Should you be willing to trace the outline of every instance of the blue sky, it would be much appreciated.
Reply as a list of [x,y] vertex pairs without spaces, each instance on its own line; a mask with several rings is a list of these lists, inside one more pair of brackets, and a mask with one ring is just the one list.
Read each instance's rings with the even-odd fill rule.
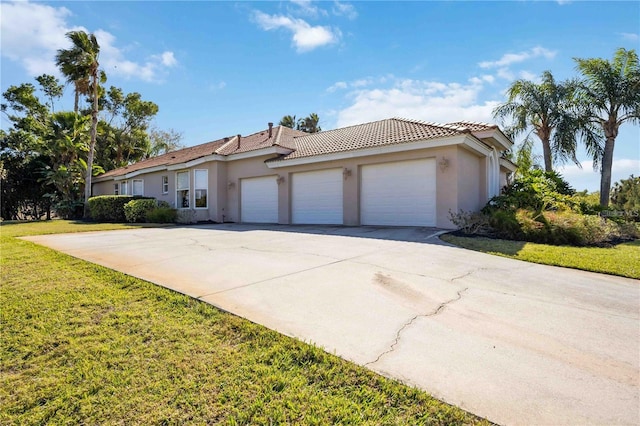
[[[560,80],[576,76],[574,58],[611,57],[618,47],[640,50],[640,2],[515,1],[491,2],[367,2],[305,1],[283,2],[135,1],[14,2],[2,1],[0,7],[2,39],[1,87],[4,92],[10,85],[30,82],[41,73],[57,73],[53,62],[56,49],[68,47],[64,32],[79,29],[96,33],[101,47],[101,63],[109,78],[107,84],[121,87],[128,92],[137,91],[160,107],[154,126],[182,132],[184,145],[193,145],[239,133],[246,134],[264,129],[269,121],[277,123],[284,114],[303,116],[318,112],[323,130],[397,116],[441,123],[463,120],[493,122],[491,110],[504,99],[504,90],[516,78],[534,79],[548,69]],[[617,139],[614,166],[614,181],[640,173],[640,126],[625,125]],[[582,169],[567,164],[561,171],[577,190],[598,190],[600,177],[591,167],[590,160],[581,152]],[[67,89],[63,107],[72,108],[71,88]]]

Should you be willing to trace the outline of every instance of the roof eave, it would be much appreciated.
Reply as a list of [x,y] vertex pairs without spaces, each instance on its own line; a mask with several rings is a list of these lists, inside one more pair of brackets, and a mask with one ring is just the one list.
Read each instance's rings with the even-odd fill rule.
[[515,172],[517,169],[517,165],[513,163],[513,162],[509,160],[504,158],[500,158],[499,163],[501,168],[503,168],[508,171],[511,172]]
[[476,137],[480,139],[487,140],[491,141],[496,147],[500,151],[504,151],[509,149],[513,146],[513,142],[498,128],[496,128],[479,131],[473,131],[472,134]]

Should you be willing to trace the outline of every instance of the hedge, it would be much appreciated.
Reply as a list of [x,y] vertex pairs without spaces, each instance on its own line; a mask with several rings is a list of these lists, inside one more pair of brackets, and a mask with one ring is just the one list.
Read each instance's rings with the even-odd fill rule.
[[135,199],[154,199],[150,197],[146,197],[126,195],[107,195],[103,196],[99,196],[91,197],[88,202],[89,205],[90,215],[93,220],[101,222],[124,222],[126,221],[124,205]]

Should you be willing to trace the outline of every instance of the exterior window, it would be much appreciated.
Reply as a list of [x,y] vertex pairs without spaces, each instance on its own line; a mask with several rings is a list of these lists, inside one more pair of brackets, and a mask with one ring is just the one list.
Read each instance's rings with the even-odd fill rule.
[[128,181],[122,181],[120,184],[120,194],[123,195],[128,195]]
[[189,208],[189,174],[188,170],[183,172],[178,172],[176,175],[176,189],[177,197],[176,206],[179,208]]
[[114,185],[114,195],[119,195],[119,184],[117,183],[115,184]]
[[135,179],[133,181],[133,188],[132,195],[136,196],[140,196],[144,195],[144,187],[143,180],[139,180]]
[[164,175],[166,176],[162,176],[162,192],[163,194],[167,194],[169,191],[169,181],[168,176]]
[[194,174],[195,206],[197,208],[207,208],[208,206],[207,198],[208,188],[208,170],[205,169],[201,170],[195,170]]

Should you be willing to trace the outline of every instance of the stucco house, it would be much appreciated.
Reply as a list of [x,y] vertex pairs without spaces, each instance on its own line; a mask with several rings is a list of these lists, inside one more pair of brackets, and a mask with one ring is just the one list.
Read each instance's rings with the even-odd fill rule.
[[237,135],[168,153],[102,174],[93,180],[93,195],[123,194],[151,196],[168,202],[178,209],[188,209],[197,221],[262,223],[416,226],[451,228],[448,211],[477,211],[505,185],[508,174],[515,170],[515,166],[500,155],[513,144],[496,125],[467,122],[440,124],[397,118],[393,118],[312,134],[270,124],[268,129],[245,136]]

